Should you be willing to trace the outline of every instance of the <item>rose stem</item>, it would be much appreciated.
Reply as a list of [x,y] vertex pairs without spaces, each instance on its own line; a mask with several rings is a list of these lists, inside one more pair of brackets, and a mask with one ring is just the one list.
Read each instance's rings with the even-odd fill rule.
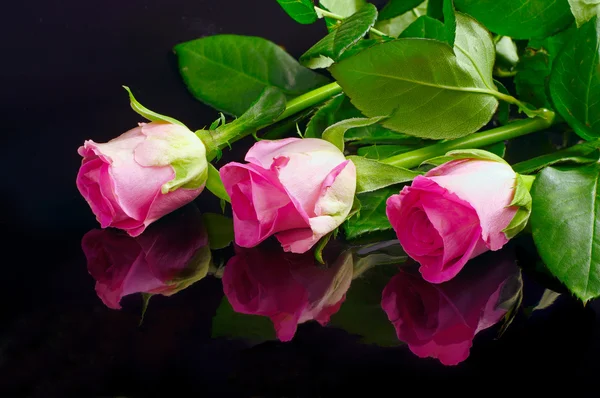
[[451,150],[479,148],[503,141],[543,130],[551,126],[554,120],[554,113],[548,110],[543,110],[543,116],[530,119],[516,121],[504,126],[499,127],[464,137],[439,143],[408,152],[401,154],[382,160],[380,162],[409,169],[417,167],[427,160],[444,155]]
[[[342,92],[342,88],[335,82],[321,87],[294,98],[287,102],[285,111],[276,119],[272,123],[276,123],[291,116],[316,105]],[[209,161],[213,160],[216,155],[216,150],[214,150],[217,146],[222,149],[252,133],[252,131],[242,130],[237,126],[234,128],[226,128],[230,125],[226,125],[222,130],[211,134],[202,130],[197,133],[207,147],[208,156],[207,157]]]
[[278,122],[297,113],[320,103],[333,96],[343,92],[341,87],[337,82],[333,82],[292,99],[287,103],[285,111],[272,123]]

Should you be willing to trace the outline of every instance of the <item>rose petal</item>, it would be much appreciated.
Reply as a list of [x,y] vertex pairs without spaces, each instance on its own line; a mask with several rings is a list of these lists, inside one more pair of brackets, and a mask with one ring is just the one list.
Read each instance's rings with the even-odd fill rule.
[[509,165],[500,162],[466,159],[453,161],[435,168],[428,172],[426,176],[470,204],[478,214],[482,229],[482,238],[491,250],[499,250],[508,240],[502,231],[510,223],[517,211],[517,207],[508,207],[514,195],[515,173]]
[[271,235],[286,229],[305,228],[309,225],[307,216],[298,211],[291,199],[279,183],[276,176],[273,172],[251,164],[243,164],[232,162],[220,168],[220,174],[227,192],[231,196],[234,219],[235,242],[242,247],[253,247]]

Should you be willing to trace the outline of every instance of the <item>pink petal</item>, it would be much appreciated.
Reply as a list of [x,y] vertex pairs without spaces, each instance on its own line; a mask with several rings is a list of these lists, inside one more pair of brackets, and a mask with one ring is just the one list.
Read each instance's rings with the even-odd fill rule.
[[276,176],[272,171],[263,169],[252,164],[243,164],[232,162],[220,168],[220,174],[226,189],[232,200],[232,206],[234,218],[235,243],[243,247],[251,247],[256,245],[277,232],[288,229],[308,227],[308,217],[299,211],[291,199],[278,181]]
[[149,208],[143,223],[143,228],[130,232],[130,236],[137,236],[142,233],[144,229],[157,220],[177,209],[178,209],[191,202],[200,195],[204,188],[204,184],[197,189],[190,189],[180,188],[174,191],[164,194],[159,190],[155,195],[154,199],[150,204]]
[[443,364],[447,366],[452,366],[457,365],[467,359],[470,353],[470,349],[472,345],[472,339],[467,339],[456,344],[440,345],[433,339],[423,346],[409,345],[409,349],[416,355],[421,358],[425,358],[429,357],[436,358]]
[[514,195],[515,173],[509,165],[503,163],[491,161],[466,159],[448,162],[428,172],[426,176],[470,204],[474,208],[478,215],[481,223],[483,239],[491,250],[498,250],[508,241],[502,230],[511,222],[517,210],[517,207],[508,207]]
[[265,169],[270,169],[273,162],[273,159],[280,156],[281,149],[287,146],[287,145],[302,140],[299,138],[285,138],[287,139],[275,140],[262,140],[255,143],[248,151],[245,157],[245,161],[261,167]]
[[224,292],[235,311],[241,313],[266,316],[272,319],[278,338],[283,341],[289,341],[295,333],[299,319],[307,304],[307,290],[292,277],[289,263],[282,252],[264,251],[258,248],[237,250],[237,254],[228,261],[222,279]]
[[462,201],[452,193],[446,192],[435,192],[429,191],[421,195],[421,203],[428,218],[443,240],[443,256],[439,258],[436,265],[429,264],[420,269],[424,279],[430,282],[439,283],[452,279],[464,266],[468,260],[488,250],[485,244],[481,239],[481,229],[476,212],[467,203]]
[[293,229],[280,232],[275,235],[275,236],[282,246],[285,252],[297,253],[301,254],[306,252],[318,242],[311,228],[303,228],[299,229]]
[[350,161],[345,161],[334,168],[325,178],[321,184],[318,197],[313,212],[314,216],[309,219],[310,229],[294,229],[281,232],[275,235],[285,250],[294,253],[304,253],[310,249],[324,236],[339,226],[350,212],[356,187],[356,172],[354,164]]
[[288,342],[292,340],[297,330],[298,324],[298,317],[302,312],[301,308],[293,313],[278,313],[270,317],[271,321],[273,322],[277,337],[280,341],[284,342]]
[[138,164],[131,153],[131,157],[123,158],[118,161],[114,161],[110,169],[112,179],[114,182],[114,187],[115,195],[124,212],[130,217],[140,221],[145,221],[149,213],[151,204],[155,199],[157,193],[161,192],[161,186],[175,177],[175,172],[171,166],[151,167],[145,167]]
[[110,199],[103,195],[101,187],[101,180],[100,176],[103,166],[106,165],[100,158],[95,157],[92,159],[84,160],[77,177],[76,184],[81,194],[88,203],[103,228],[110,226],[115,212]]
[[[331,184],[344,167],[340,164],[347,165],[346,160],[342,153],[332,144],[326,141],[318,139],[303,139],[287,145],[279,156],[285,156],[290,159],[284,167],[277,168],[279,181],[284,186],[290,197],[296,200],[309,217],[316,216],[315,210],[316,204],[322,192],[323,184],[328,177]],[[336,167],[341,167],[333,176],[329,176]]]

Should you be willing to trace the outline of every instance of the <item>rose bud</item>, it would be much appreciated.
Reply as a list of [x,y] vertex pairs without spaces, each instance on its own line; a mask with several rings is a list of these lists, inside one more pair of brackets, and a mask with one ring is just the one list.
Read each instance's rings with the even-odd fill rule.
[[341,151],[329,142],[319,139],[309,139],[289,138],[275,141],[260,140],[248,151],[245,159],[248,163],[243,164],[234,162],[227,164],[220,169],[220,174],[227,192],[231,198],[234,219],[235,241],[241,247],[253,247],[274,234],[285,250],[297,253],[305,253],[322,237],[337,228],[346,218],[352,207],[356,185],[356,172],[354,164],[345,158]]
[[479,258],[469,265],[456,278],[441,284],[433,284],[426,281],[416,272],[409,270],[402,270],[390,280],[383,291],[381,304],[389,319],[393,324],[399,339],[407,343],[410,350],[421,358],[431,357],[436,358],[444,365],[455,365],[468,358],[475,335],[499,322],[516,303],[522,287],[521,274],[513,259],[497,259],[498,254],[494,253]]
[[199,211],[195,206],[191,205],[168,216],[149,227],[143,234],[134,238],[121,231],[112,229],[91,230],[82,238],[82,248],[87,259],[88,271],[96,281],[96,292],[105,305],[113,309],[121,309],[120,302],[122,297],[136,293],[159,294],[169,296],[184,289],[207,275],[212,254],[208,245],[208,236],[202,224]]
[[78,151],[83,159],[77,178],[78,189],[90,206],[102,228],[113,227],[125,230],[132,236],[140,235],[147,226],[161,217],[190,202],[197,197],[204,188],[208,173],[205,146],[198,137],[184,126],[160,122],[154,122],[147,124],[142,123],[137,127],[106,143],[96,143],[88,139]]
[[235,311],[239,313],[266,316],[273,322],[277,337],[280,341],[290,341],[296,333],[297,325],[314,319],[322,325],[327,324],[331,316],[337,312],[345,299],[345,295],[351,283],[353,272],[352,255],[348,252],[342,253],[330,268],[318,267],[312,254],[295,254],[282,252],[280,248],[274,250],[263,247],[245,249],[236,246],[236,255],[230,259],[225,267],[222,280],[225,295]]
[[500,158],[496,160],[463,158],[447,162],[414,179],[411,186],[404,187],[401,192],[388,198],[386,212],[401,244],[407,254],[421,264],[420,271],[425,280],[436,284],[454,278],[469,260],[489,250],[496,251],[505,245],[509,239],[525,226],[531,206],[531,198],[527,187],[523,188],[524,177],[516,174],[509,165]]

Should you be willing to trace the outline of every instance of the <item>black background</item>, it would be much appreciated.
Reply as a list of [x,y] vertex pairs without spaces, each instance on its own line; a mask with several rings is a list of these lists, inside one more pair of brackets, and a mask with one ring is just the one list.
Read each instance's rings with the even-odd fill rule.
[[[0,211],[3,233],[0,344],[0,396],[146,396],[150,395],[331,396],[346,392],[371,391],[373,395],[383,395],[384,389],[396,395],[448,389],[449,384],[465,392],[510,393],[518,386],[579,389],[593,389],[596,384],[600,351],[600,319],[593,303],[586,307],[565,297],[552,309],[526,322],[518,322],[498,341],[490,333],[477,339],[470,358],[458,367],[443,367],[434,360],[419,360],[404,348],[388,349],[363,346],[345,332],[303,324],[292,344],[270,342],[252,348],[239,341],[210,340],[210,321],[222,295],[219,281],[208,278],[169,299],[156,298],[142,327],[138,327],[139,299],[127,298],[121,311],[108,310],[96,297],[80,246],[81,235],[98,225],[90,209],[76,189],[75,179],[81,160],[76,149],[88,138],[102,143],[133,127],[141,118],[131,110],[122,84],[130,86],[141,103],[156,111],[177,118],[193,128],[205,127],[217,117],[216,112],[191,98],[180,79],[171,49],[175,44],[207,35],[229,33],[262,36],[283,46],[297,58],[326,32],[322,22],[311,26],[298,25],[288,18],[274,0],[110,0],[104,1],[40,0],[4,3],[0,27],[1,63],[2,190]],[[216,202],[205,194],[197,202],[201,209],[215,208]]]

